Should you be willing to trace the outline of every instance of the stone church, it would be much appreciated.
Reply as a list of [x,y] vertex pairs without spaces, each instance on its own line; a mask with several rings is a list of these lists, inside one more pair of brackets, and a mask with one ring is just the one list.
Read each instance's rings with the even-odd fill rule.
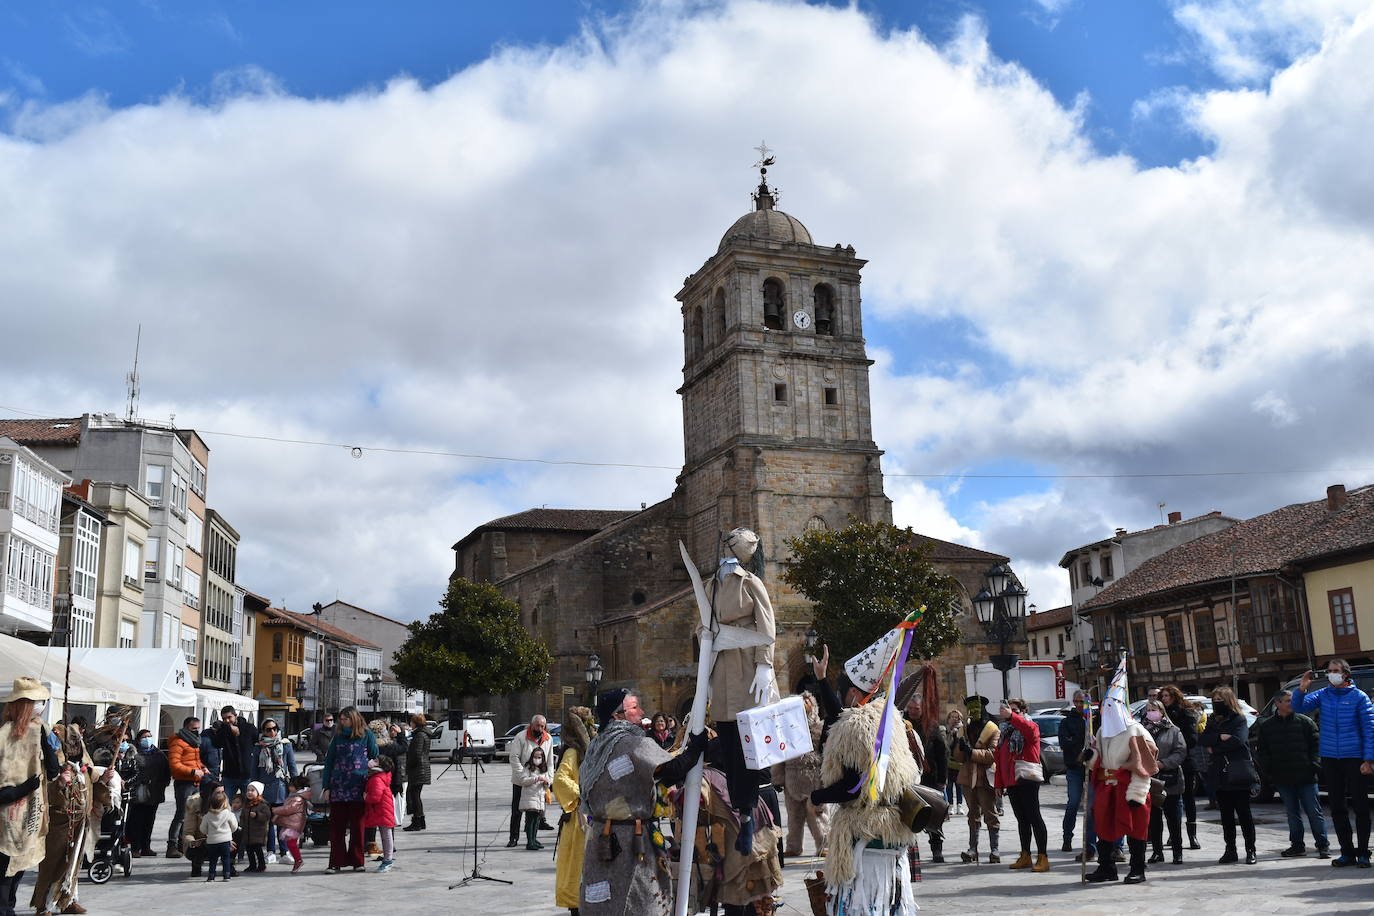
[[[868,360],[862,326],[860,260],[852,246],[816,244],[800,220],[776,208],[776,195],[764,179],[753,194],[754,208],[727,228],[715,253],[685,281],[680,293],[684,351],[682,395],[685,452],[683,469],[671,496],[638,512],[534,509],[484,523],[455,543],[455,576],[493,583],[522,607],[526,625],[547,643],[555,662],[542,692],[469,701],[469,708],[491,709],[501,726],[543,711],[556,721],[565,706],[589,701],[585,671],[591,655],[598,654],[605,673],[600,687],[626,686],[640,694],[644,710],[683,714],[695,691],[696,606],[677,544],[681,540],[702,572],[716,568],[721,533],[745,525],[760,534],[766,558],[765,576],[777,617],[776,674],[784,693],[805,673],[801,640],[811,621],[809,602],[779,581],[786,540],[810,528],[843,527],[851,515],[867,521],[893,521],[871,423]],[[940,659],[946,698],[962,697],[964,663],[986,660],[987,651],[968,599],[980,589],[982,572],[1006,557],[918,535],[938,566],[961,581],[965,640]]]

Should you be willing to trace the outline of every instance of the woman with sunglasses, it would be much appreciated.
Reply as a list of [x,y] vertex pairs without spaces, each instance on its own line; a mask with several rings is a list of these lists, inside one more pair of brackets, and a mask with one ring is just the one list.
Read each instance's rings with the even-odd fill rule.
[[[292,744],[282,736],[278,724],[274,719],[268,718],[261,725],[257,750],[256,779],[263,784],[262,796],[264,801],[275,807],[283,804],[286,800],[289,780],[298,774]],[[276,864],[279,855],[288,855],[288,850],[278,834],[277,828],[274,822],[269,828],[266,850],[268,864]]]

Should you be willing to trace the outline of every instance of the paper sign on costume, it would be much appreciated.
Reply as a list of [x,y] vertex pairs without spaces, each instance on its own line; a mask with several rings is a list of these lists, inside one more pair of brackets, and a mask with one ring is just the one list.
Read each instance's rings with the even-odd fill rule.
[[772,704],[741,711],[736,718],[746,765],[751,769],[763,769],[775,764],[798,757],[814,750],[802,698],[793,696]]

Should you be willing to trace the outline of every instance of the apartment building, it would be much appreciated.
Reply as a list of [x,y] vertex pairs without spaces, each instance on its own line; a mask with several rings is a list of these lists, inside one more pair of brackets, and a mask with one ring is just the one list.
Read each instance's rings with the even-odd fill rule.
[[52,632],[57,563],[61,537],[62,490],[70,479],[65,472],[0,429],[0,629],[9,634],[38,637],[45,641]]
[[201,644],[202,658],[201,679],[205,685],[225,690],[239,690],[233,678],[233,654],[236,605],[238,598],[235,582],[239,534],[217,511],[208,508],[206,516],[203,557],[204,564]]
[[102,528],[108,523],[106,514],[83,497],[89,488],[87,484],[65,489],[62,494],[61,523],[51,645],[87,648],[95,646],[98,587],[101,565]]
[[143,557],[150,530],[151,505],[138,489],[124,484],[83,481],[79,487],[91,504],[104,514],[106,520],[100,532],[100,568],[97,580],[97,597],[93,646],[103,648],[133,648],[138,646],[143,614]]
[[[377,693],[376,709],[385,712],[406,714],[426,711],[428,697],[421,691],[407,690],[395,678],[391,668],[395,653],[409,637],[410,631],[406,624],[342,600],[316,606],[319,619],[351,635],[375,644],[379,649],[358,650],[356,677],[359,682],[357,696],[368,710],[372,709],[372,691]],[[370,679],[379,683],[368,683]]]

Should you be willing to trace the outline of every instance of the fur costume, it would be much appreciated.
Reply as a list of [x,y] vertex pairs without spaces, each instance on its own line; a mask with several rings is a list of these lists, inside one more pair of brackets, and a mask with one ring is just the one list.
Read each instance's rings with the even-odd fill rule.
[[[905,729],[895,714],[889,727],[896,729],[890,747],[890,761],[884,785],[875,803],[869,803],[864,794],[856,792],[837,805],[831,817],[829,843],[825,872],[832,894],[856,881],[855,850],[876,839],[886,850],[904,849],[915,842],[916,836],[902,820],[898,806],[903,790],[919,783],[920,771],[903,736]],[[824,785],[831,786],[867,773],[885,704],[875,699],[867,705],[845,709],[829,732],[822,759],[821,778]],[[846,791],[855,786],[843,786]]]
[[1144,726],[1132,720],[1121,733],[1099,739],[1100,761],[1094,761],[1092,777],[1095,785],[1094,824],[1098,836],[1106,840],[1115,841],[1124,835],[1142,840],[1147,837],[1150,812],[1150,778],[1158,769],[1156,744]]

